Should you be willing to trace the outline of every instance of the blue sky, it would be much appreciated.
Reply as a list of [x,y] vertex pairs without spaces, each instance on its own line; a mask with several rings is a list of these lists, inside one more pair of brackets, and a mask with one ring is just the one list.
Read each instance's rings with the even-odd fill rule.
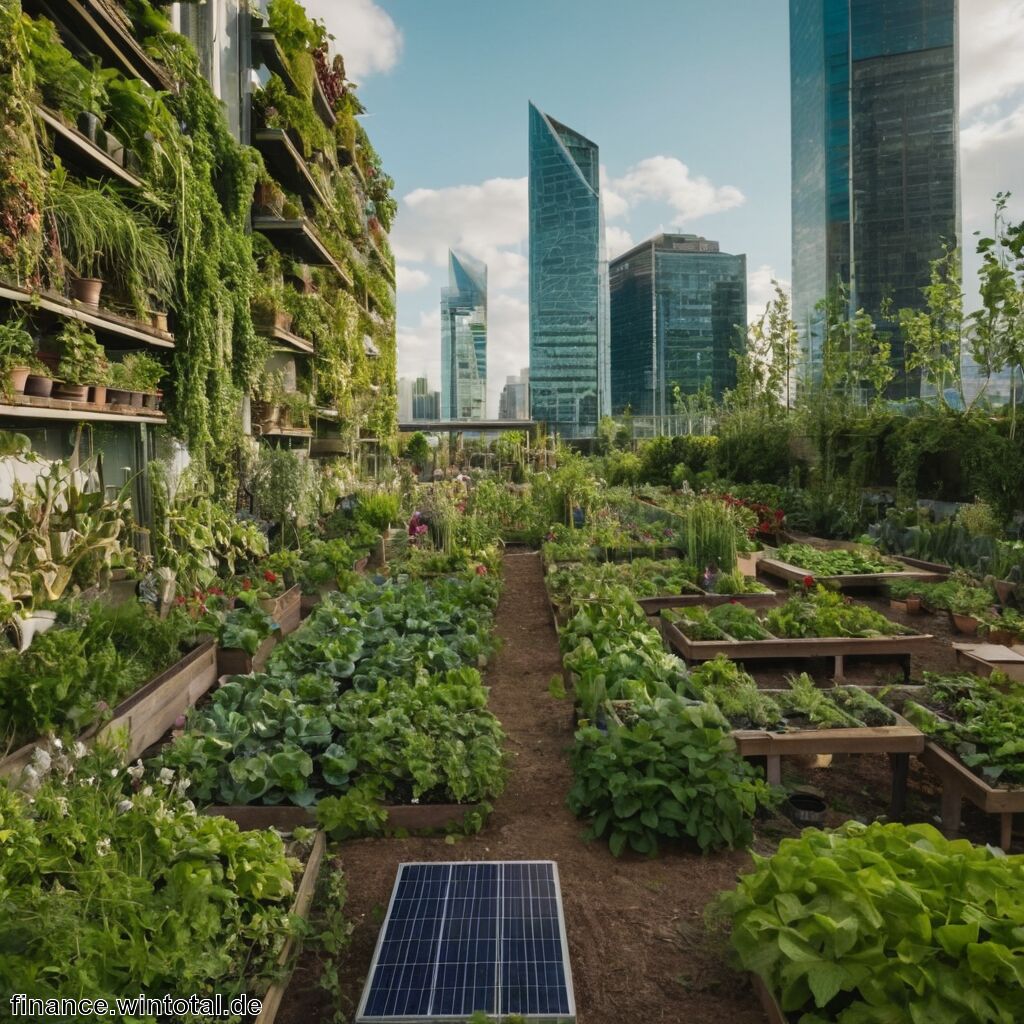
[[[401,207],[392,238],[398,264],[399,374],[414,377],[426,371],[439,386],[439,289],[446,281],[446,249],[461,246],[490,267],[489,403],[493,414],[505,376],[527,364],[526,252],[527,100],[600,144],[609,248],[612,255],[660,230],[679,229],[719,240],[724,250],[748,254],[748,305],[763,308],[773,276],[787,283],[790,275],[788,4],[785,0],[494,0],[306,0],[311,12],[327,21],[370,114],[364,122],[395,183]],[[988,197],[1007,187],[1024,199],[1024,5],[1016,0],[961,0],[961,87],[965,233],[988,226]]]

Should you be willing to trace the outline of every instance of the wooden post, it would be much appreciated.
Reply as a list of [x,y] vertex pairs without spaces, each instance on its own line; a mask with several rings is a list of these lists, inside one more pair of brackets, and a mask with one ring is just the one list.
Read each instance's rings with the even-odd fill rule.
[[961,786],[948,777],[943,783],[941,807],[942,832],[948,838],[955,838],[960,831],[963,792]]
[[768,755],[766,758],[766,779],[769,785],[776,786],[781,785],[781,755]]
[[1013,820],[1014,816],[1012,812],[1007,812],[1000,815],[1000,845],[1003,850],[1008,853],[1012,845],[1013,825]]
[[910,755],[906,753],[889,753],[889,758],[892,770],[892,783],[891,800],[889,814],[890,820],[895,821],[902,819],[905,811],[910,762]]
[[845,674],[844,655],[836,655],[834,659],[834,678],[837,680],[841,680],[845,678]]

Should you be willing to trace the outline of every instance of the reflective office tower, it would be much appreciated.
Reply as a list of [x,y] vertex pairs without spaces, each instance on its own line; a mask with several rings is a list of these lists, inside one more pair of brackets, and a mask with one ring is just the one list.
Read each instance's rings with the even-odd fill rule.
[[413,387],[413,382],[412,378],[400,377],[397,382],[398,416],[400,422],[408,422],[412,417]]
[[437,421],[441,418],[440,414],[441,398],[439,391],[431,391],[428,378],[420,377],[414,382],[412,392],[412,420],[417,421]]
[[659,234],[613,260],[610,266],[611,325],[611,398],[613,415],[629,409],[634,415],[659,417],[673,414],[676,385],[682,395],[695,393],[705,386],[718,398],[737,381],[734,353],[741,346],[746,330],[746,256],[721,253],[718,242],[687,234]]
[[600,416],[609,411],[609,362],[608,281],[600,191],[598,146],[567,126],[546,115],[531,103],[529,107],[529,178],[530,396],[532,417],[566,437],[593,437]]
[[441,291],[441,346],[442,352],[441,417],[446,420],[485,419],[486,407],[487,288],[487,266],[471,257],[449,250],[449,285]]
[[519,375],[512,375],[508,376],[499,401],[499,419],[504,420],[529,419],[529,369],[525,368]]
[[904,345],[893,322],[882,319],[883,300],[890,299],[893,310],[923,305],[921,289],[928,284],[930,261],[941,255],[943,242],[959,245],[959,206],[956,0],[790,0],[792,143],[793,309],[812,373],[821,374],[821,318],[814,308],[839,279],[849,288],[851,309],[865,308],[882,328],[894,331],[892,357],[898,375],[891,392],[894,397],[915,397],[921,391],[918,375],[904,372]]

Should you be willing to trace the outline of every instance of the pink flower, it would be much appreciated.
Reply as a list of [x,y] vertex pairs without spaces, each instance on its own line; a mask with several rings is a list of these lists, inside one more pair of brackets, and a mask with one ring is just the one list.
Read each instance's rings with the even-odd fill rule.
[[482,564],[478,564],[475,568],[475,571],[478,576],[483,576],[488,574],[488,570],[486,566]]

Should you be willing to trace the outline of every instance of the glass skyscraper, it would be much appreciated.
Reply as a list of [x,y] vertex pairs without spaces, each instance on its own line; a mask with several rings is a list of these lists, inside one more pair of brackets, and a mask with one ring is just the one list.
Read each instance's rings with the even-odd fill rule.
[[821,373],[822,326],[815,307],[840,280],[849,288],[851,311],[864,307],[882,330],[893,332],[892,358],[898,376],[891,389],[894,397],[916,397],[921,389],[918,376],[904,372],[904,348],[894,322],[884,320],[881,307],[888,298],[894,311],[923,305],[922,289],[929,283],[930,261],[941,255],[943,242],[959,245],[957,34],[957,0],[790,0],[792,143],[793,309],[812,373]]
[[463,420],[484,419],[486,411],[487,349],[487,269],[485,264],[468,256],[449,250],[449,286],[441,290],[441,418],[445,420]]
[[593,437],[600,416],[610,408],[608,275],[599,179],[599,147],[572,129],[544,114],[532,102],[529,106],[529,183],[530,397],[532,418],[546,422],[549,428],[567,437]]
[[611,404],[613,415],[629,410],[635,415],[661,417],[674,413],[673,398],[676,385],[682,394],[692,394],[707,386],[717,399],[736,382],[735,352],[742,346],[746,331],[746,256],[721,253],[718,243],[694,235],[660,234],[610,262],[611,334]]

